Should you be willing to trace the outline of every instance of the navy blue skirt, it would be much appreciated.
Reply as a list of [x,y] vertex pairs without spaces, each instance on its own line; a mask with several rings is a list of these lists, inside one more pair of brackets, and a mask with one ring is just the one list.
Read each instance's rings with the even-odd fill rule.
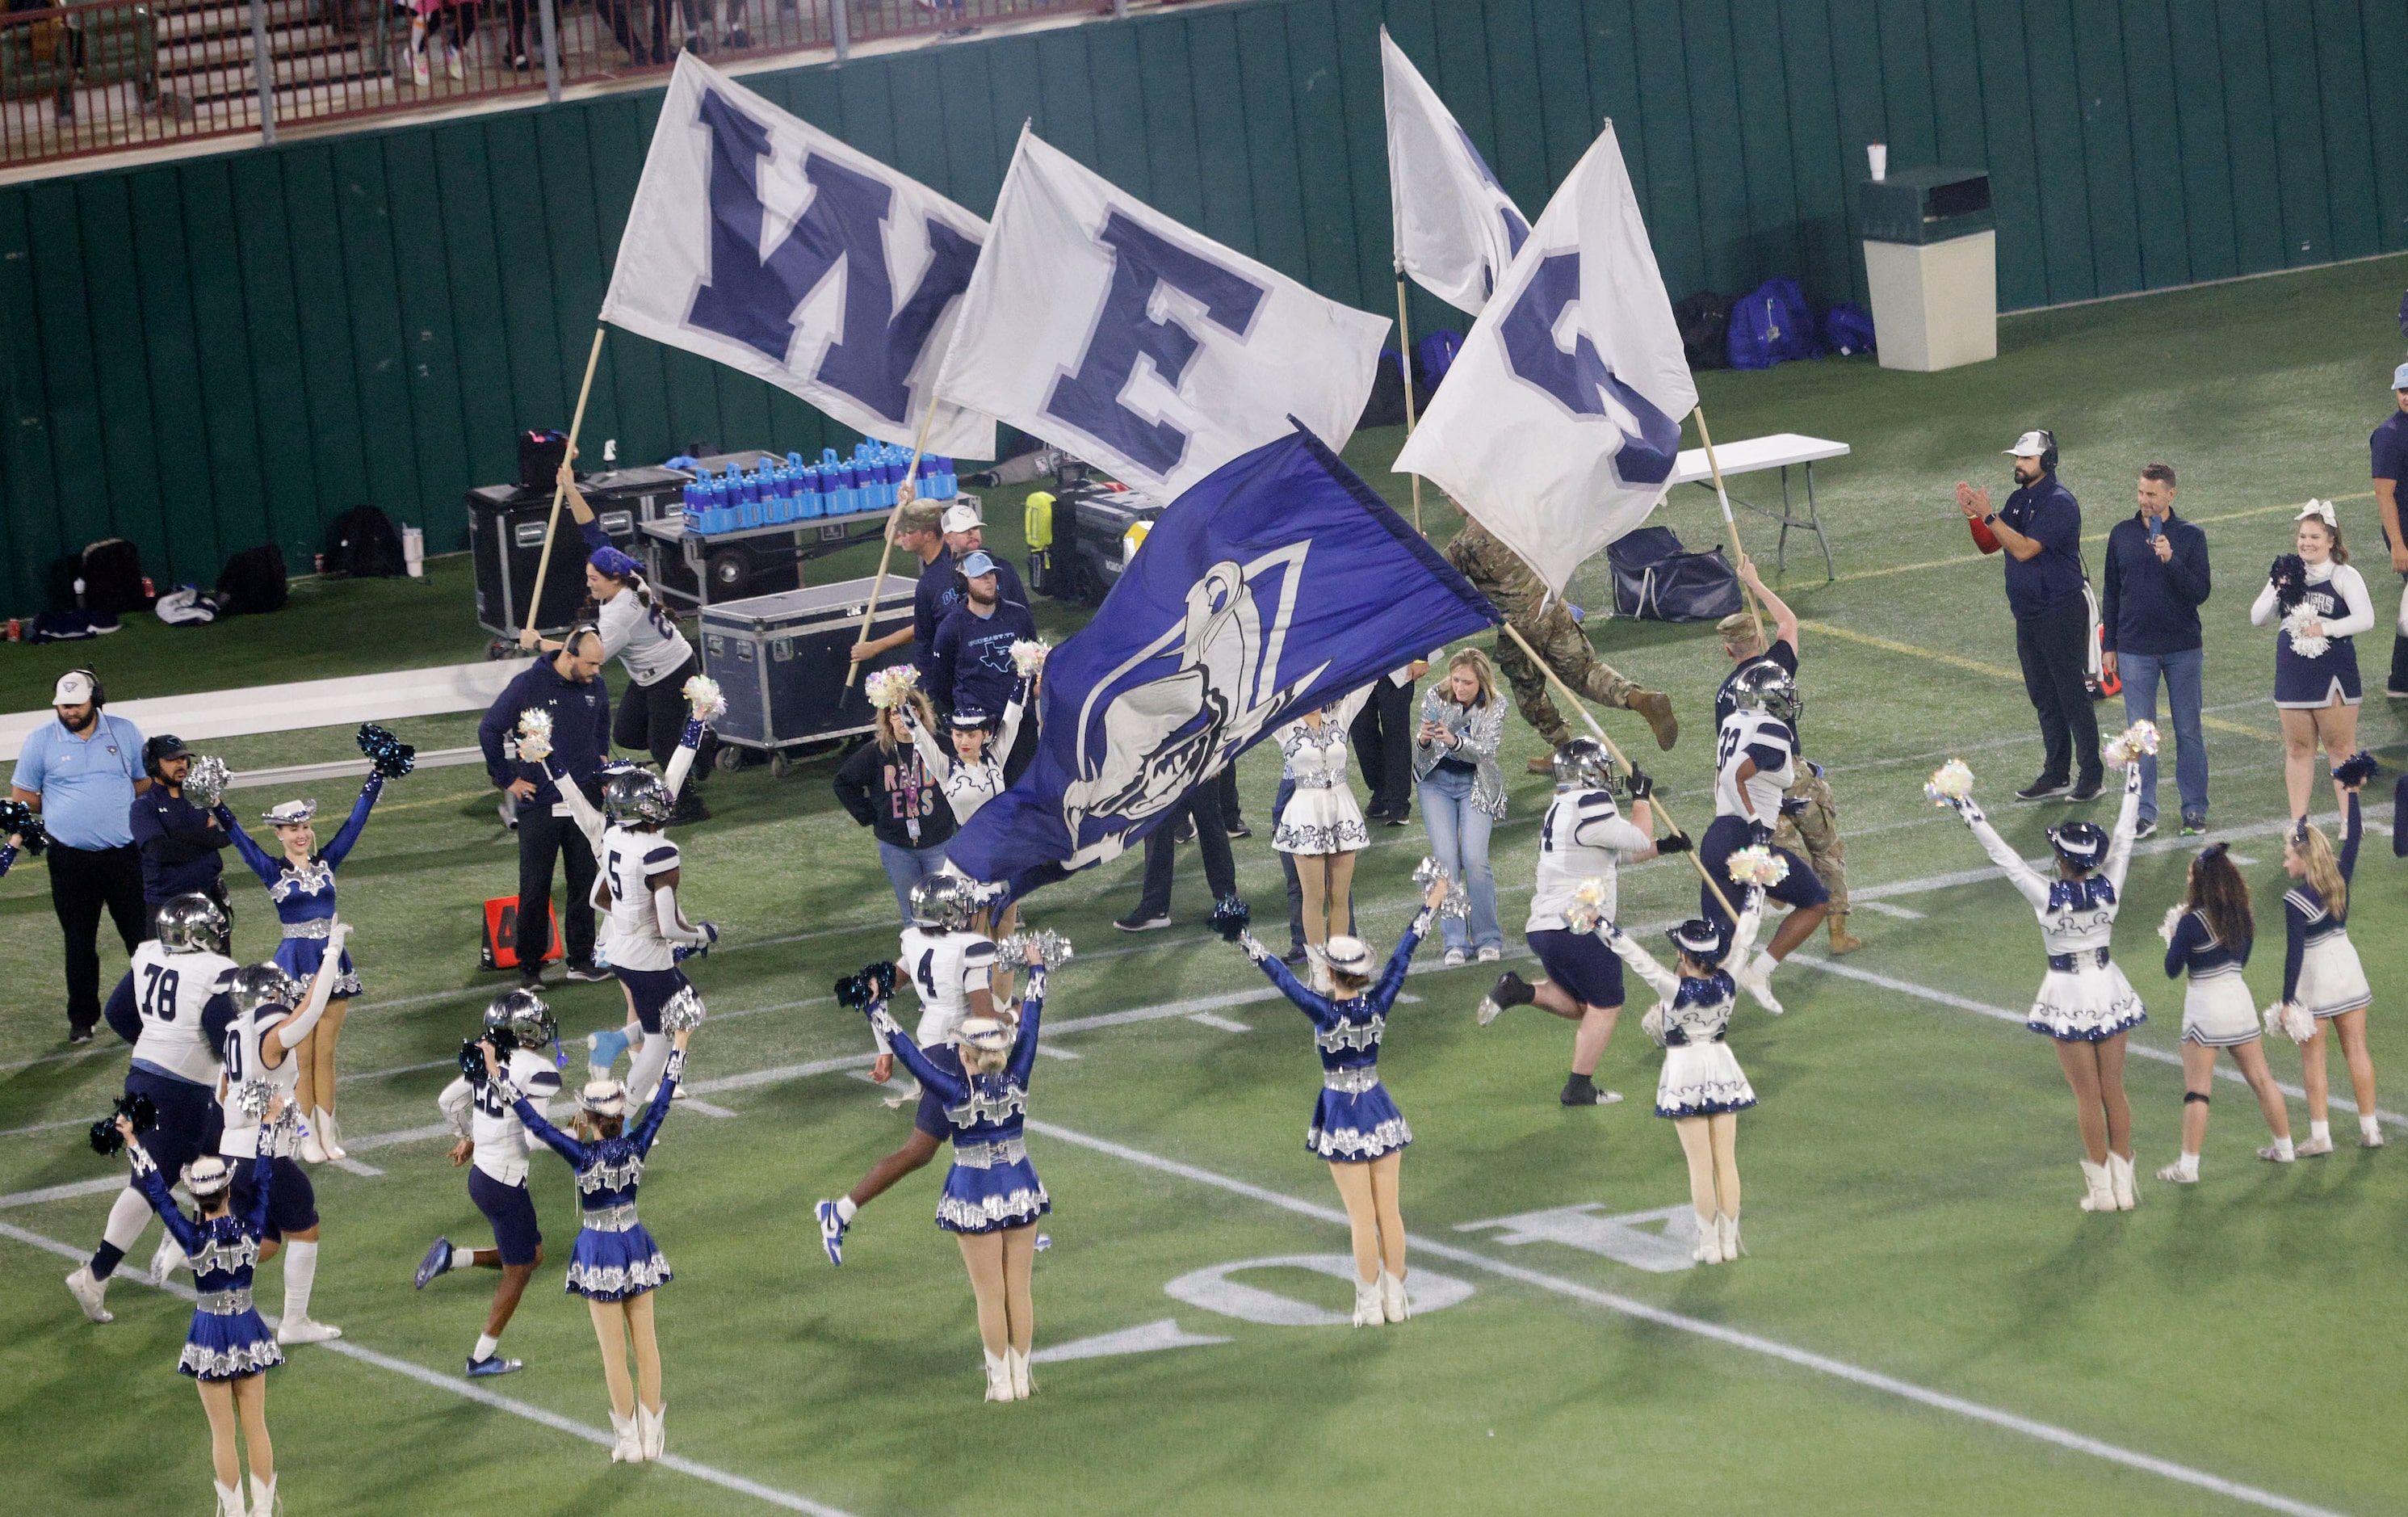
[[2332,638],[2325,653],[2315,658],[2305,658],[2292,650],[2290,634],[2285,630],[2277,636],[2275,701],[2278,707],[2292,709],[2320,709],[2332,704],[2337,690],[2344,704],[2361,703],[2360,677],[2353,640],[2347,637]]
[[591,1300],[616,1301],[637,1296],[668,1282],[673,1278],[670,1267],[649,1231],[639,1222],[623,1231],[606,1232],[581,1227],[573,1246],[564,1289]]
[[1030,1161],[1025,1158],[983,1169],[954,1163],[946,1177],[936,1221],[940,1229],[960,1234],[979,1235],[1029,1224],[1050,1212],[1050,1199]]
[[[328,940],[316,938],[285,938],[280,941],[271,957],[274,962],[306,985],[313,980],[323,961]],[[360,996],[363,987],[350,955],[344,951],[337,971],[337,977],[331,990],[330,1000],[345,1000]]]
[[1326,1159],[1340,1163],[1366,1163],[1409,1146],[1412,1139],[1409,1125],[1383,1082],[1357,1094],[1326,1088],[1321,1092],[1306,1139],[1306,1148]]
[[248,1308],[236,1314],[220,1315],[196,1309],[179,1364],[179,1372],[203,1381],[225,1381],[245,1378],[282,1363],[284,1357],[270,1330],[255,1309]]

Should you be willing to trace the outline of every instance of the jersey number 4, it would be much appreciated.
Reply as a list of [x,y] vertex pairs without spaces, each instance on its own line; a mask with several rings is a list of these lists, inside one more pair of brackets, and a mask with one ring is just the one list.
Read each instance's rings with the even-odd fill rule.
[[933,949],[924,951],[916,967],[914,977],[923,994],[933,1004],[939,999],[939,992],[933,972],[935,953]]
[[179,985],[179,972],[159,965],[145,967],[146,979],[140,1010],[143,1015],[164,1022],[172,1022],[177,1015]]

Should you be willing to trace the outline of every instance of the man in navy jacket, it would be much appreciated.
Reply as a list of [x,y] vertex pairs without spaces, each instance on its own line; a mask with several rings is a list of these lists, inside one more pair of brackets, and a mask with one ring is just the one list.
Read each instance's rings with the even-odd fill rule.
[[[1036,626],[1027,605],[1006,598],[999,582],[998,564],[982,550],[973,550],[959,561],[968,595],[946,614],[933,643],[928,687],[932,699],[945,714],[966,707],[985,711],[996,727],[1020,681],[1009,650],[1015,642],[1036,639]],[[1012,752],[1002,757],[1008,781],[1015,781],[1033,758],[1038,745],[1037,713],[1025,710]]]
[[[2207,758],[2201,732],[2202,633],[2199,609],[2211,596],[2209,551],[2204,531],[2175,514],[2176,473],[2168,464],[2153,463],[2143,468],[2137,488],[2138,512],[2111,529],[2106,549],[2102,598],[2103,674],[2121,680],[2127,721],[2157,720],[2157,694],[2161,675],[2166,686],[2176,745],[2176,772],[2184,835],[2204,832],[2209,803]],[[2157,760],[2152,756],[2140,759],[2143,778],[2136,837],[2146,837],[2155,830],[2157,813]]]
[[179,738],[163,733],[144,744],[143,760],[152,785],[134,798],[128,816],[129,831],[141,856],[147,937],[156,937],[158,907],[181,893],[195,892],[208,896],[232,917],[220,853],[232,841],[212,816],[185,798],[181,787],[192,763],[192,753]]
[[552,715],[552,761],[575,780],[588,798],[598,801],[600,769],[609,754],[610,715],[608,692],[598,676],[605,656],[599,632],[591,623],[581,623],[570,630],[559,653],[537,661],[509,685],[480,722],[479,736],[490,778],[515,804],[520,872],[514,946],[523,984],[537,986],[551,940],[548,906],[555,860],[565,861],[568,902],[562,915],[569,979],[595,982],[610,976],[594,963],[595,926],[590,903],[598,863],[542,764],[517,759],[503,744],[515,741],[521,715],[530,709],[544,709]]

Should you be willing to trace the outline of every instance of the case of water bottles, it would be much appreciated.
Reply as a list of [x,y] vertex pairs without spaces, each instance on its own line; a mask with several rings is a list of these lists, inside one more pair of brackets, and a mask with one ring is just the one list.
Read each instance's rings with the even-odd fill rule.
[[[865,441],[856,445],[851,458],[840,458],[835,447],[824,448],[819,462],[807,464],[799,453],[789,452],[782,460],[764,453],[750,472],[736,463],[716,476],[705,466],[683,489],[683,508],[689,529],[705,536],[878,512],[896,507],[911,455],[910,448]],[[939,455],[923,455],[914,491],[919,499],[950,500],[959,493],[953,458]]]

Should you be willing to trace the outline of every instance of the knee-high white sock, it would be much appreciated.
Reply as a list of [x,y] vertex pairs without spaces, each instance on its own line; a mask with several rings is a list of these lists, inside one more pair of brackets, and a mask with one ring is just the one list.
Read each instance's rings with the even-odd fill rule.
[[284,1287],[283,1320],[288,1322],[309,1320],[309,1302],[316,1273],[320,1245],[316,1242],[287,1239],[284,1248]]
[[[665,1069],[671,1048],[669,1037],[664,1033],[643,1033],[641,1048],[632,1058],[626,1086],[631,1106],[648,1102]],[[631,1126],[635,1114],[631,1109],[629,1119]]]

